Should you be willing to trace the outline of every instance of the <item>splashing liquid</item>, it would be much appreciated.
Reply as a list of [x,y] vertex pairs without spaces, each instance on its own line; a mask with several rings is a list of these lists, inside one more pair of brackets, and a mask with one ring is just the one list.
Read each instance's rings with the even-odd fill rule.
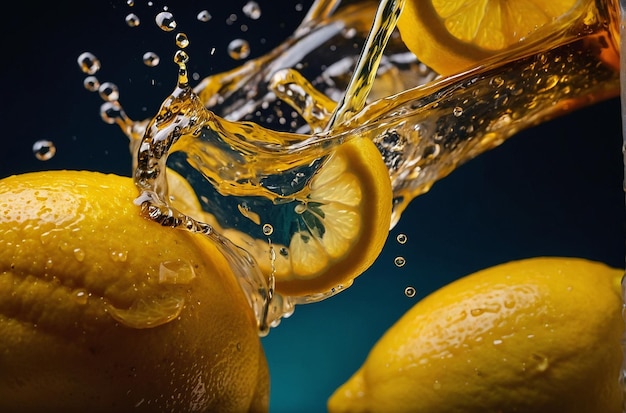
[[[224,229],[232,229],[267,242],[261,223],[273,222],[272,213],[284,213],[286,204],[291,210],[310,190],[308,184],[334,149],[356,136],[367,137],[377,145],[388,168],[394,193],[393,227],[410,201],[464,162],[497,145],[520,130],[586,104],[617,95],[619,88],[614,20],[611,10],[599,10],[593,1],[580,3],[595,19],[556,21],[550,27],[551,35],[525,48],[514,49],[476,69],[452,78],[439,78],[408,52],[394,29],[403,1],[387,1],[340,5],[339,1],[316,2],[294,34],[274,50],[235,69],[207,77],[192,89],[186,67],[189,57],[182,49],[177,51],[174,59],[179,68],[177,86],[152,120],[134,121],[128,118],[117,99],[109,93],[101,111],[105,120],[119,125],[131,141],[135,182],[141,193],[137,200],[146,216],[164,225],[200,233],[214,241],[230,262],[258,317],[261,333],[293,311],[295,304],[319,301],[347,287],[342,285],[326,293],[308,297],[282,297],[274,292],[272,274],[263,274],[253,254],[221,234]],[[175,170],[191,184],[202,204],[202,211],[180,211],[170,202],[166,170]],[[170,12],[161,12],[155,21],[165,31],[173,31],[177,24]],[[92,54],[80,60],[84,73],[93,74],[96,59]],[[274,225],[274,235],[282,230]]]

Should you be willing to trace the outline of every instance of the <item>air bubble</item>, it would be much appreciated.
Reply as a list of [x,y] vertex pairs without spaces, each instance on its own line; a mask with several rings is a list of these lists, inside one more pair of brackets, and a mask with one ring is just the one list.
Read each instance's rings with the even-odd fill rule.
[[56,153],[56,148],[53,142],[48,140],[38,140],[33,144],[32,149],[34,154],[37,159],[42,161],[46,161],[52,158]]
[[184,33],[178,33],[175,39],[177,47],[184,48],[186,48],[189,44],[190,43],[188,38],[186,34]]
[[254,1],[249,1],[244,5],[243,9],[242,9],[245,15],[251,19],[256,20],[260,18],[261,14],[261,9],[258,3]]
[[140,25],[140,21],[139,17],[135,14],[134,13],[130,13],[125,17],[125,21],[128,26],[131,27],[136,27]]
[[402,267],[406,264],[406,260],[404,257],[400,256],[399,256],[394,259],[394,264],[398,267]]
[[160,62],[160,58],[159,57],[156,53],[152,52],[147,52],[143,55],[142,59],[144,64],[149,67],[153,67],[157,66]]
[[456,117],[460,117],[463,113],[463,108],[459,106],[456,106],[453,110],[453,115]]
[[89,52],[85,52],[80,54],[77,60],[77,62],[80,68],[85,74],[92,75],[96,73],[101,67],[100,61],[96,56]]
[[159,28],[160,28],[164,31],[168,32],[172,31],[176,28],[177,24],[174,18],[172,13],[165,11],[156,14],[155,21]]
[[408,238],[406,234],[405,234],[402,233],[397,235],[396,239],[399,244],[404,244],[407,242]]
[[201,21],[202,22],[208,22],[212,17],[210,13],[206,10],[201,10],[197,15],[197,20]]
[[273,226],[271,224],[267,224],[267,223],[263,225],[262,230],[264,235],[268,236],[272,234],[274,230]]
[[234,39],[229,43],[228,48],[228,52],[231,58],[236,59],[234,60],[239,60],[247,58],[250,54],[250,48],[249,44],[246,40],[240,39]]
[[416,290],[415,288],[411,286],[407,286],[405,289],[404,293],[407,297],[411,298],[415,296],[416,294]]

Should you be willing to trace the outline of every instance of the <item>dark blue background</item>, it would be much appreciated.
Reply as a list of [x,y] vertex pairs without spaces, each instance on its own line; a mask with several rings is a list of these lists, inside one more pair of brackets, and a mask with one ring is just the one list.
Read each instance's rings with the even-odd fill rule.
[[[500,147],[469,162],[413,202],[391,235],[380,259],[347,290],[327,301],[297,308],[295,314],[263,339],[272,375],[271,412],[324,412],[327,397],[363,363],[369,349],[389,326],[422,296],[462,275],[509,260],[542,255],[578,256],[624,266],[624,204],[619,100],[612,99],[520,133]],[[28,171],[51,169],[84,169],[130,175],[130,159],[126,139],[116,126],[105,125],[98,116],[100,97],[84,90],[76,59],[82,51],[92,51],[102,60],[101,81],[111,80],[121,88],[121,100],[132,119],[149,118],[174,86],[176,69],[171,60],[174,51],[173,36],[156,29],[152,19],[161,2],[148,9],[146,1],[137,1],[133,10],[123,1],[78,3],[50,2],[13,4],[14,14],[4,16],[1,37],[3,58],[0,64],[2,145],[0,156],[0,177]],[[227,41],[241,35],[240,24],[248,24],[253,58],[263,53],[290,34],[305,13],[294,11],[294,1],[260,1],[263,15],[257,22],[246,19],[240,9],[245,1],[227,1],[228,10],[212,2],[190,1],[170,4],[181,30],[190,34],[191,73],[211,74],[235,66],[225,51]],[[58,153],[46,163],[35,159],[30,147],[38,138],[54,140]],[[147,68],[140,60],[145,51],[155,51],[162,57],[158,68]],[[141,15],[142,25],[131,30],[124,22],[124,16],[132,10]],[[214,14],[210,23],[199,23],[194,16],[204,8]],[[393,265],[394,256],[405,256],[408,262],[402,269]],[[224,22],[231,12],[240,16],[236,24],[228,27]],[[418,292],[412,299],[404,296],[405,286],[414,286]],[[399,232],[408,235],[408,243],[401,245],[394,239]]]

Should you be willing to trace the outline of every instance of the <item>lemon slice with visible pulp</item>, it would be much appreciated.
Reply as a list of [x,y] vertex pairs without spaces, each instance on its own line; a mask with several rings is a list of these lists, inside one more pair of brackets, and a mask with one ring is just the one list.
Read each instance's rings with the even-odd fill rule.
[[[458,73],[484,59],[515,46],[541,28],[557,21],[561,17],[574,10],[584,10],[589,0],[514,0],[506,1],[494,0],[407,0],[398,23],[398,28],[405,44],[421,61],[443,75]],[[566,25],[571,19],[565,19],[561,24]]]
[[175,208],[179,201],[181,210],[214,226],[216,230],[252,255],[266,276],[275,275],[276,291],[289,296],[315,296],[348,287],[354,279],[373,264],[383,247],[390,228],[392,205],[392,192],[388,171],[377,148],[369,139],[357,137],[341,145],[330,154],[316,170],[308,182],[304,195],[284,204],[274,204],[264,199],[258,201],[263,203],[255,206],[255,200],[243,197],[237,202],[237,207],[213,206],[211,213],[199,211],[197,202],[190,201],[192,188],[178,175],[167,176]]

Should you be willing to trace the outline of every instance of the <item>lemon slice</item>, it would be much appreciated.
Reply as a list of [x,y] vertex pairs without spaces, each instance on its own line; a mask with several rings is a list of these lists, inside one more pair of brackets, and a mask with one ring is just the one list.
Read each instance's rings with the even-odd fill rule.
[[407,0],[399,20],[398,26],[402,39],[410,50],[425,64],[442,75],[448,75],[460,72],[491,56],[515,46],[541,28],[558,21],[560,17],[574,10],[583,10],[590,1],[584,0],[512,0],[507,1],[495,0]]
[[[371,140],[364,138],[354,138],[340,146],[319,165],[306,185],[304,196],[295,198],[289,202],[276,205],[265,199],[259,200],[243,197],[236,201],[236,206],[225,205],[223,197],[215,202],[221,202],[219,206],[208,207],[212,213],[204,212],[202,218],[227,238],[250,253],[255,259],[266,276],[275,275],[276,291],[284,295],[309,297],[328,294],[348,286],[375,261],[382,249],[390,228],[392,205],[392,192],[388,171],[378,150]],[[184,198],[189,190],[181,183],[175,185]]]

